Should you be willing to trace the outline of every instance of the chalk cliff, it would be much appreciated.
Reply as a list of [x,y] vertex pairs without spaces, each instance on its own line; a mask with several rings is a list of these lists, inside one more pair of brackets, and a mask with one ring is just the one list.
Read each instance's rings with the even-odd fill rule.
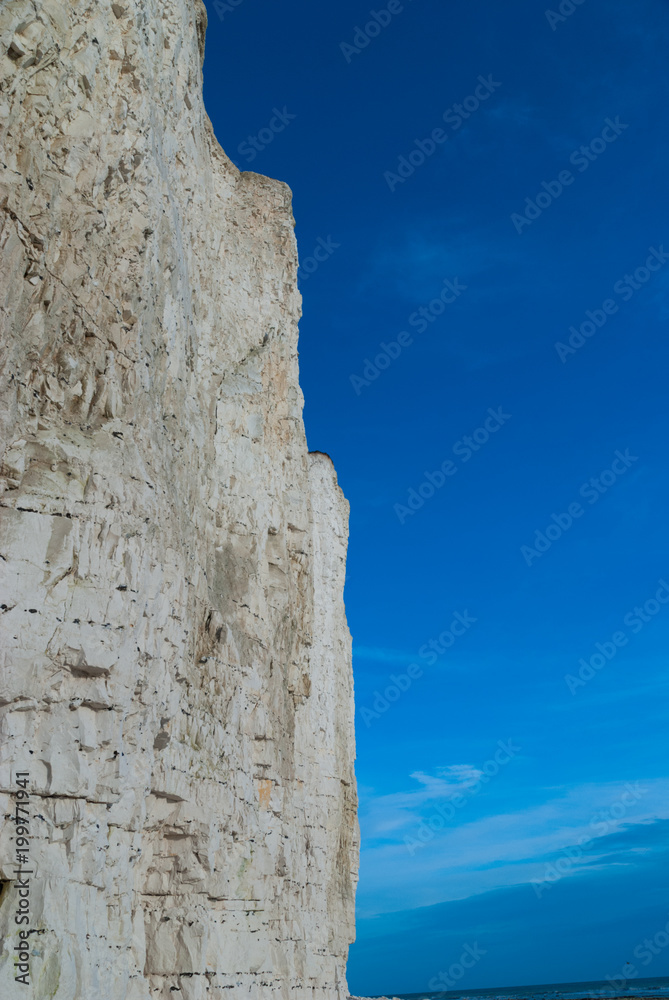
[[[307,454],[297,362],[297,257],[288,187],[236,169],[220,149],[202,105],[202,73],[206,12],[199,0],[4,0],[0,12],[0,798],[1,811],[0,986],[1,996],[82,1000],[269,998],[332,1000],[346,995],[345,961],[351,939],[358,850],[350,641],[343,605],[348,509],[327,456]],[[30,855],[30,988],[15,981],[14,950],[17,940],[15,772],[29,771]]]

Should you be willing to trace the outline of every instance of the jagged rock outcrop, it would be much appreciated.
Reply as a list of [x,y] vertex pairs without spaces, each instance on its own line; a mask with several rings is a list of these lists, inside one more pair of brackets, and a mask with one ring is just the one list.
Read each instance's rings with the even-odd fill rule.
[[[343,604],[348,509],[327,456],[307,454],[297,364],[297,257],[288,187],[233,167],[216,142],[200,98],[206,12],[199,0],[5,0],[0,9],[0,801],[2,808],[0,927],[0,991],[3,997],[108,1000],[343,997],[358,864],[350,644]],[[29,771],[31,968],[29,989],[14,980],[17,904],[14,812],[17,771]]]

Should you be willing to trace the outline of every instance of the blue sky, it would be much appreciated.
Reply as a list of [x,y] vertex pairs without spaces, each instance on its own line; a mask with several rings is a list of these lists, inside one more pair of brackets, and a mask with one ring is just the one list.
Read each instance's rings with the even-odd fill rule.
[[[293,188],[304,302],[299,354],[309,446],[331,454],[352,509],[346,602],[354,644],[362,847],[357,937],[349,963],[350,988],[358,995],[428,990],[463,968],[457,989],[615,977],[628,960],[643,977],[669,975],[669,948],[660,948],[645,965],[643,939],[662,933],[669,919],[666,843],[669,809],[666,725],[669,555],[666,392],[669,270],[669,194],[667,166],[669,4],[664,0],[566,0],[547,18],[545,1],[411,0],[386,4],[241,1],[233,5],[206,0],[210,15],[204,95],[218,138],[237,166],[281,178]],[[467,944],[478,957],[458,966]]]

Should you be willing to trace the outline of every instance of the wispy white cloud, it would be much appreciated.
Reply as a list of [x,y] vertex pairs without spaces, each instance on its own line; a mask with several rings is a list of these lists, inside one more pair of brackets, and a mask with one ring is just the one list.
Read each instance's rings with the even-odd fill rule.
[[[537,790],[546,797],[535,805],[505,813],[492,814],[472,820],[464,808],[420,850],[410,855],[404,837],[415,837],[421,822],[429,821],[436,798],[425,793],[430,784],[412,793],[400,793],[366,801],[362,815],[363,847],[364,895],[360,897],[360,912],[370,914],[435,904],[545,878],[546,864],[572,845],[586,845],[585,856],[575,862],[566,877],[576,877],[585,866],[602,868],[632,862],[644,852],[644,826],[650,830],[656,820],[669,818],[669,779],[658,778],[633,782],[611,782],[576,786],[557,795],[554,789]],[[611,855],[605,839],[633,827],[640,829],[633,853]],[[392,891],[388,888],[388,870],[393,870]]]
[[409,831],[420,819],[429,804],[448,799],[476,784],[483,772],[471,764],[457,764],[437,768],[435,775],[419,771],[413,772],[410,776],[420,787],[380,796],[368,795],[361,796],[361,819],[366,837],[372,839],[392,837]]
[[482,772],[471,764],[458,764],[438,768],[434,775],[419,771],[413,772],[410,776],[420,787],[376,797],[372,795],[361,797],[361,816],[366,836],[372,839],[393,837],[408,832],[418,821],[429,804],[448,799],[474,785],[481,776]]

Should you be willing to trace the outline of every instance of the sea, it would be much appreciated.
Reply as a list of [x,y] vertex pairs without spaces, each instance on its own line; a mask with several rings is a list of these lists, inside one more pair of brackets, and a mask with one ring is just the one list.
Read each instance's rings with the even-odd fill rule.
[[401,1000],[537,1000],[589,1000],[600,997],[606,1000],[617,997],[632,998],[669,998],[669,978],[636,978],[614,982],[580,982],[459,991],[413,993],[409,994],[396,994]]

